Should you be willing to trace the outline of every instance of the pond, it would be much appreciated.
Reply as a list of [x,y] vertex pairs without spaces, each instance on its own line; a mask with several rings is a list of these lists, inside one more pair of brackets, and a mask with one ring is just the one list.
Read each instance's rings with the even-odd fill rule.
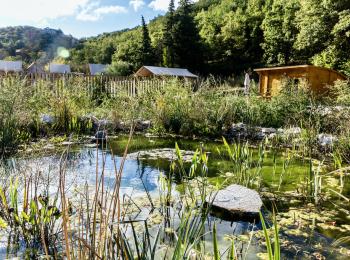
[[[240,152],[242,157],[247,159],[245,163],[229,159],[224,146],[222,142],[187,140],[176,138],[145,137],[137,134],[132,140],[129,149],[129,155],[125,161],[120,190],[122,197],[132,198],[137,203],[138,199],[149,197],[153,200],[159,199],[159,178],[160,174],[168,175],[170,169],[171,159],[165,158],[172,151],[164,148],[174,149],[176,143],[182,150],[189,151],[204,150],[208,156],[208,180],[213,185],[226,185],[237,182],[237,178],[231,176],[237,172],[237,167],[245,167],[244,174],[250,178],[249,186],[258,190],[263,197],[264,205],[263,211],[267,213],[274,208],[278,211],[277,219],[285,224],[280,229],[281,240],[284,244],[282,251],[285,257],[315,258],[318,254],[327,257],[343,258],[342,254],[335,250],[331,252],[325,247],[337,239],[346,236],[350,231],[349,202],[345,199],[338,195],[340,179],[333,176],[324,177],[319,181],[323,183],[321,192],[325,194],[316,207],[311,202],[313,193],[305,191],[309,188],[310,168],[315,166],[310,164],[310,160],[296,156],[291,150],[278,150],[257,148],[249,148],[243,145]],[[94,187],[96,183],[96,169],[104,168],[104,179],[107,190],[114,187],[116,173],[115,168],[119,169],[128,137],[121,136],[112,140],[107,147],[73,146],[68,153],[65,167],[67,196],[74,196],[76,190],[82,189],[86,184],[90,187]],[[57,193],[62,152],[53,153],[46,155],[42,153],[8,159],[5,163],[3,177],[8,180],[9,174],[16,176],[23,172],[31,174],[38,173],[42,174],[44,180],[42,184],[53,194]],[[213,213],[208,220],[206,229],[211,229],[211,223],[217,222],[218,240],[223,252],[230,246],[229,237],[234,237],[243,243],[248,237],[251,231],[260,229],[260,224],[239,220],[231,221],[219,214]],[[254,259],[259,252],[266,251],[255,238],[247,251],[247,259]],[[20,253],[8,250],[8,242],[5,232],[2,237],[2,245],[0,251],[0,258],[19,255]],[[350,198],[350,183],[347,177],[343,177],[341,195]],[[173,184],[174,193],[181,194],[183,190],[183,183],[175,178]],[[205,237],[208,249],[212,247],[212,238],[209,232]],[[143,211],[134,217],[140,219],[148,217],[149,211]],[[330,170],[329,166],[319,165],[319,174],[323,171]],[[152,152],[143,155],[139,151],[158,151],[157,156],[152,156]],[[312,236],[308,234],[311,224],[313,222]],[[185,166],[189,168],[191,163],[187,162]],[[346,242],[343,251],[347,253]]]

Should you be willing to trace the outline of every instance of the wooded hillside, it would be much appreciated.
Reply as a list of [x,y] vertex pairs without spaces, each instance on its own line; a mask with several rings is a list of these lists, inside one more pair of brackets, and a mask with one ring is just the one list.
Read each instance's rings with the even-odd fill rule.
[[57,56],[57,47],[72,48],[77,44],[78,40],[70,36],[64,35],[62,31],[48,28],[43,29],[27,26],[16,26],[14,27],[10,27],[0,28],[0,59],[15,60],[22,60],[27,63],[37,60],[40,63],[45,64]]
[[[189,0],[180,0],[180,7],[176,10],[171,6],[166,16],[156,18],[147,25],[152,43],[152,50],[155,59],[149,61],[146,65],[163,65],[186,66],[195,72],[221,74],[227,75],[252,67],[271,65],[302,64],[312,64],[337,69],[350,76],[350,1],[336,0],[292,0],[288,1],[280,0],[201,0],[192,5]],[[114,63],[117,73],[129,73],[141,65],[143,43],[142,26],[130,30],[106,34],[82,42],[73,52],[71,62],[76,64],[89,62],[102,63]],[[173,61],[169,61],[170,55],[175,55]]]

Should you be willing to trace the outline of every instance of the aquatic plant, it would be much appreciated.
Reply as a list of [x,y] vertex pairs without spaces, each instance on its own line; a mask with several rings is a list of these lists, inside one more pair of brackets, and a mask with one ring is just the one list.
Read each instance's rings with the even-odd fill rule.
[[44,254],[47,256],[52,255],[57,255],[58,253],[57,243],[60,239],[59,233],[60,231],[57,225],[61,217],[61,213],[57,205],[57,198],[51,198],[46,194],[38,194],[37,182],[36,182],[30,178],[24,180],[23,200],[19,200],[19,195],[18,178],[14,182],[11,178],[7,191],[0,187],[0,212],[1,223],[3,224],[2,228],[8,227],[11,231],[9,238],[13,240],[13,245],[9,244],[10,248],[14,253],[20,249],[20,243],[25,242],[25,248],[32,249],[27,251],[28,257],[33,257],[37,255]]

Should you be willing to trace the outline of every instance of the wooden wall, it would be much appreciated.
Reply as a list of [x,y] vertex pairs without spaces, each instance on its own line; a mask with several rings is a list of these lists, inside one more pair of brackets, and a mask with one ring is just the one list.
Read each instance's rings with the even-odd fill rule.
[[310,89],[317,93],[323,94],[329,90],[329,86],[333,85],[336,80],[346,80],[345,76],[344,76],[337,72],[329,69],[312,66],[303,66],[297,67],[292,68],[290,67],[285,69],[281,68],[277,69],[256,70],[259,74],[260,80],[260,94],[265,97],[269,97],[277,95],[281,90],[282,85],[283,87],[283,80],[289,79],[296,79],[305,80],[309,85]]

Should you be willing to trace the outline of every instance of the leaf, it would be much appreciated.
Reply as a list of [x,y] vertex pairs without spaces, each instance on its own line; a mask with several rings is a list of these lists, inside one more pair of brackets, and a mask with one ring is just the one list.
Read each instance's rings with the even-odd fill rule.
[[0,229],[6,229],[8,225],[7,225],[6,221],[2,218],[0,216]]
[[217,235],[216,223],[214,223],[213,230],[213,241],[214,259],[216,260],[220,260],[220,253],[218,248]]

